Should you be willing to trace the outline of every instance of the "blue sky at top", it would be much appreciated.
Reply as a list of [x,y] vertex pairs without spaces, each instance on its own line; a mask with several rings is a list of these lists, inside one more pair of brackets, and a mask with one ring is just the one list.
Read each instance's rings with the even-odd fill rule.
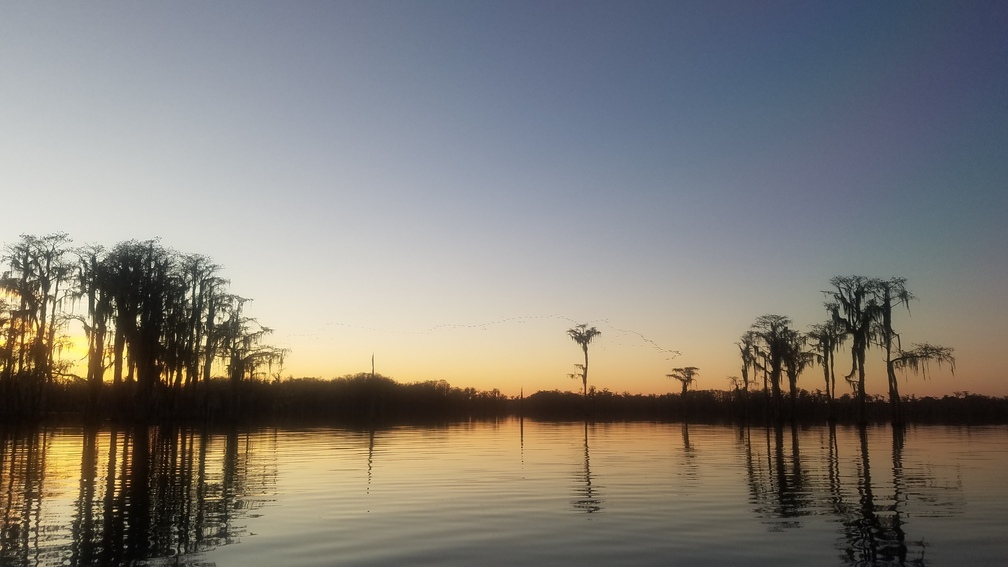
[[[617,2],[239,2],[162,4],[5,4],[0,21],[0,184],[4,196],[0,240],[11,243],[21,233],[69,232],[80,243],[155,237],[180,250],[205,253],[223,265],[235,292],[254,298],[251,309],[293,353],[288,364],[295,375],[338,375],[363,369],[374,351],[388,374],[405,381],[443,377],[456,384],[512,389],[575,388],[565,375],[579,353],[562,332],[574,321],[595,321],[604,332],[593,356],[594,382],[615,390],[666,391],[664,376],[675,364],[701,367],[700,387],[723,388],[737,365],[733,343],[758,314],[789,314],[801,328],[817,321],[829,276],[854,273],[906,276],[920,300],[903,323],[907,340],[951,343],[960,355],[958,377],[909,382],[922,392],[966,389],[1006,394],[998,337],[1008,336],[1005,293],[1008,196],[1008,10],[1001,3]],[[674,361],[635,338],[639,333],[683,355]]]

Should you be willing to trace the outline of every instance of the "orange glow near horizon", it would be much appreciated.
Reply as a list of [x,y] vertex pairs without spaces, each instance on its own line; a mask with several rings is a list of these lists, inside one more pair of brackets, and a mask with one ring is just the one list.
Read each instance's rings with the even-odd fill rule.
[[[444,379],[454,386],[488,390],[496,388],[506,395],[517,396],[522,390],[526,395],[541,390],[581,391],[580,381],[568,377],[582,353],[574,343],[560,336],[548,346],[536,346],[517,339],[513,342],[523,347],[520,360],[509,360],[509,353],[485,350],[481,344],[467,344],[471,349],[445,348],[435,340],[405,345],[390,340],[389,348],[375,350],[375,367],[377,372],[401,382],[409,382]],[[679,385],[665,377],[674,366],[695,365],[701,369],[695,389],[730,390],[728,376],[740,376],[739,361],[730,348],[726,353],[704,352],[703,356],[670,358],[659,353],[655,356],[645,348],[619,348],[605,344],[603,336],[590,347],[589,386],[620,393],[661,394],[679,391]],[[957,348],[957,370],[953,375],[948,366],[931,365],[926,377],[909,372],[899,376],[901,394],[939,397],[963,391],[992,396],[1008,396],[1004,381],[993,380],[969,358],[969,349],[964,347],[965,355]],[[304,350],[294,349],[284,370],[284,376],[329,378],[370,371],[371,351],[361,347],[355,362],[347,363],[347,354],[334,355],[322,345],[306,344]],[[865,389],[871,395],[887,393],[884,363],[879,352],[869,351]],[[813,366],[803,372],[799,380],[799,387],[813,392],[824,388],[821,366]],[[849,371],[849,354],[840,352],[836,366],[837,396],[852,392],[842,376]],[[751,389],[762,389],[762,379],[751,378]]]
[[[563,323],[549,318],[501,324],[457,326],[411,333],[353,329],[351,333],[308,337],[278,336],[292,352],[286,357],[282,378],[333,378],[371,371],[371,357],[374,353],[376,372],[402,383],[443,380],[456,387],[488,391],[496,388],[508,397],[548,390],[581,392],[581,381],[567,377],[582,360],[582,349],[565,335]],[[659,394],[679,392],[679,384],[665,377],[676,366],[698,366],[700,371],[694,390],[730,390],[728,376],[740,376],[737,350],[732,343],[724,347],[707,347],[701,343],[688,343],[693,356],[675,355],[667,344],[681,340],[676,337],[644,334],[604,325],[603,332],[589,348],[589,386],[618,393]],[[957,365],[954,375],[947,366],[931,365],[926,376],[908,372],[899,376],[901,395],[941,397],[963,391],[992,396],[1008,396],[1008,384],[996,378],[995,370],[976,363],[985,345],[967,344],[956,348]],[[81,329],[70,329],[60,360],[72,363],[70,373],[87,377],[87,340]],[[869,352],[866,385],[869,395],[886,395],[885,368],[878,349]],[[799,378],[799,387],[813,392],[824,388],[821,366],[811,366]],[[841,350],[836,357],[837,396],[852,392],[842,377],[849,371],[849,353]],[[751,390],[762,389],[762,379],[751,378]],[[220,363],[215,363],[215,376],[224,371]],[[105,382],[112,382],[111,372],[105,371]]]

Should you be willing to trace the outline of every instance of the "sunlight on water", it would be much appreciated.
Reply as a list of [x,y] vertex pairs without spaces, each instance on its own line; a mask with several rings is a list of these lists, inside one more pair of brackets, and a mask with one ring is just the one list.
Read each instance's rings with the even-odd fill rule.
[[436,427],[403,427],[373,431],[330,429],[227,431],[157,428],[117,429],[25,429],[2,432],[2,564],[116,564],[139,560],[148,564],[418,565],[602,565],[625,564],[751,565],[802,564],[829,565],[999,563],[1008,553],[1002,527],[1008,523],[1008,490],[1001,478],[1008,467],[1008,428],[911,427],[901,434],[889,428],[764,428],[642,423],[547,423],[511,420]]

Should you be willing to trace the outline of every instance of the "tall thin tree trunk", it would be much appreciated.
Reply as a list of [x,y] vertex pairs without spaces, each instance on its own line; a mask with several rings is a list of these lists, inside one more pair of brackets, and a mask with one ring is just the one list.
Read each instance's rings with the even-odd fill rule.
[[904,419],[901,401],[898,389],[898,383],[894,368],[893,362],[887,352],[887,374],[890,386],[890,404],[892,411],[892,424],[899,425],[904,423]]
[[208,384],[211,376],[212,364],[217,355],[217,329],[215,321],[216,319],[216,299],[215,290],[211,288],[208,300],[208,304],[206,324],[207,325],[206,336],[206,345],[204,350],[203,373],[203,379],[204,385]]
[[46,370],[46,379],[47,383],[51,383],[53,379],[54,361],[54,355],[57,324],[56,326],[58,306],[56,298],[59,293],[60,283],[60,279],[56,279],[53,297],[53,304],[50,319],[47,353],[47,358],[45,366]]
[[865,353],[863,349],[859,349],[856,353],[857,360],[858,382],[858,396],[859,418],[858,424],[862,426],[867,425],[866,390],[865,392]]
[[94,416],[98,414],[98,409],[100,392],[103,380],[104,366],[104,346],[106,329],[103,323],[96,322],[93,330],[88,364],[88,412]]
[[121,327],[117,325],[114,338],[114,343],[113,347],[114,351],[113,385],[118,386],[122,383],[123,379],[125,338],[125,335]]
[[884,284],[881,304],[882,318],[882,330],[885,353],[889,398],[892,414],[892,424],[899,424],[903,422],[898,389],[898,383],[893,366],[892,355],[892,349],[894,338],[894,332],[892,326],[892,294],[889,284]]
[[830,386],[830,374],[829,351],[824,350],[824,355],[822,363],[827,400],[828,410],[828,420],[832,422],[835,418],[834,415],[833,398]]
[[684,425],[687,421],[688,416],[687,403],[687,398],[688,382],[683,381],[682,386],[682,390],[681,395],[683,407],[683,419]]

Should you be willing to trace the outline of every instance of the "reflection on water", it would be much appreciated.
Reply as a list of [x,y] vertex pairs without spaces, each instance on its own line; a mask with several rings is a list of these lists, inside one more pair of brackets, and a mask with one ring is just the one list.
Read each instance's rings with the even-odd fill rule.
[[183,563],[199,552],[239,541],[243,533],[241,520],[261,507],[275,482],[275,468],[268,438],[258,435],[253,446],[251,434],[232,431],[222,435],[188,429],[139,427],[124,429],[113,426],[100,431],[93,427],[75,431],[45,428],[3,431],[0,446],[2,461],[2,546],[0,562],[5,565],[52,564],[87,565],[124,564],[151,557],[176,557]]
[[[898,485],[899,469],[896,462],[902,449],[897,446],[897,439],[903,437],[895,427],[893,431],[893,464],[894,480],[892,487],[894,494],[890,503],[880,506],[875,500],[875,490],[872,482],[867,433],[863,426],[859,431],[861,466],[858,481],[859,507],[853,514],[849,509],[844,520],[845,533],[847,540],[847,557],[853,564],[878,564],[880,559],[885,563],[904,564],[907,559],[907,548],[900,520]],[[917,561],[923,564],[923,548],[925,544],[922,540],[921,549]],[[883,485],[879,484],[878,491],[884,490]]]
[[465,424],[441,428],[399,428],[375,431],[316,430],[214,431],[180,427],[25,428],[0,430],[0,565],[116,565],[152,559],[175,564],[329,564],[335,556],[345,564],[532,564],[601,565],[615,562],[736,564],[935,565],[966,559],[989,563],[1008,553],[998,528],[1008,519],[1008,493],[1000,479],[1008,462],[1006,429],[797,427],[739,428],[677,424],[556,424],[519,421]]
[[[764,518],[772,519],[771,531],[803,527],[800,517],[829,511],[840,525],[843,539],[839,546],[845,563],[853,565],[925,565],[928,540],[922,537],[909,537],[904,528],[904,517],[910,498],[917,498],[929,508],[944,510],[943,516],[953,517],[962,506],[961,485],[956,481],[934,475],[934,469],[922,468],[912,471],[913,481],[909,483],[903,464],[905,429],[896,427],[891,429],[891,453],[881,456],[876,446],[874,463],[867,428],[856,429],[857,444],[852,453],[842,460],[835,425],[820,429],[828,432],[825,458],[820,461],[826,470],[823,477],[819,463],[803,460],[800,452],[799,431],[794,425],[767,428],[765,448],[754,447],[751,430],[739,430],[745,445],[745,459],[750,495],[756,511]],[[883,479],[873,473],[879,466],[888,467],[888,457],[892,462]],[[786,429],[790,431],[789,442],[784,441]],[[761,449],[766,451],[762,460],[757,454]]]
[[574,492],[576,498],[571,502],[575,510],[582,511],[590,514],[601,511],[603,502],[598,492],[598,488],[592,486],[592,477],[590,463],[589,436],[589,424],[587,420],[584,423],[584,450],[583,473],[578,475],[576,479],[576,484]]
[[683,456],[681,468],[683,480],[688,481],[691,486],[699,481],[699,463],[697,449],[690,443],[689,426],[685,421],[681,426],[682,439],[683,443]]
[[371,486],[374,460],[375,432],[374,427],[369,430],[367,465],[367,489],[366,491],[369,495]]

